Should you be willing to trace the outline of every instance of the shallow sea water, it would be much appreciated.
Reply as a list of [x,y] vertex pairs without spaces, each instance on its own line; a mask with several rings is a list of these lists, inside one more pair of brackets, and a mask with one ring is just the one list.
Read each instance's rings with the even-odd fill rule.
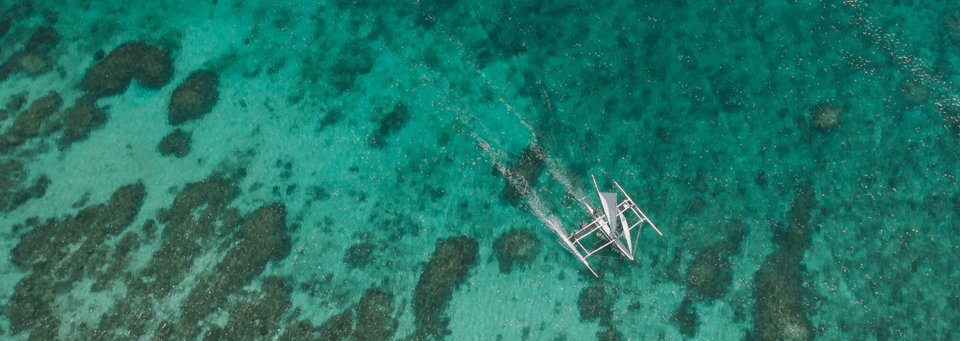
[[[36,1],[0,3],[0,308],[0,339],[21,340],[268,340],[683,340],[843,340],[958,339],[960,319],[960,224],[960,162],[960,6],[941,1],[609,1],[390,0],[386,1]],[[591,175],[604,192],[620,184],[664,235],[641,228],[634,262],[605,251],[589,260],[599,279],[561,246],[551,227],[570,231],[587,217],[576,200],[584,197],[597,206]]]

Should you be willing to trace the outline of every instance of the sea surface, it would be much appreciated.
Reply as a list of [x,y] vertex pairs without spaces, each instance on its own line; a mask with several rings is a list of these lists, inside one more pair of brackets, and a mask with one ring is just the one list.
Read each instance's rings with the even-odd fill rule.
[[[770,0],[529,1],[521,0],[250,1],[236,0],[170,1],[5,0],[0,11],[0,340],[960,340],[960,35],[960,6],[950,1]],[[631,199],[648,219],[632,231],[633,261],[609,248],[588,257],[588,268],[558,240],[592,218],[582,203],[599,208],[598,190]],[[592,249],[602,241],[584,239],[583,248]]]

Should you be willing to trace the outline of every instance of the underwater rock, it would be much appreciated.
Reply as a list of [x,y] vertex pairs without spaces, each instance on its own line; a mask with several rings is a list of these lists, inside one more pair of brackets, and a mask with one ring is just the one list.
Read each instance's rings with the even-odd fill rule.
[[423,338],[430,337],[439,338],[449,333],[446,328],[449,321],[443,315],[449,301],[452,297],[455,289],[465,282],[470,268],[476,264],[478,256],[478,244],[476,240],[465,236],[438,240],[436,248],[422,272],[415,290],[412,304],[417,331],[415,336]]
[[37,224],[21,236],[19,243],[11,251],[12,261],[22,271],[31,272],[18,283],[9,301],[2,307],[2,311],[10,320],[10,332],[14,335],[30,331],[29,339],[48,340],[60,339],[61,323],[55,314],[55,299],[72,290],[74,284],[83,278],[92,278],[100,275],[99,271],[107,262],[104,256],[112,247],[104,241],[117,235],[129,226],[140,210],[146,191],[142,183],[120,187],[107,203],[87,207],[73,216],[68,215],[60,219],[51,218]]
[[43,196],[50,181],[45,175],[36,180],[33,185],[25,186],[29,173],[24,169],[23,164],[16,160],[0,160],[0,212],[9,212],[33,198],[38,198]]
[[356,324],[358,327],[354,332],[353,339],[357,340],[378,341],[383,341],[390,340],[398,327],[398,320],[391,316],[393,312],[393,296],[389,293],[377,288],[371,288],[366,290],[357,307],[357,319]]
[[728,287],[732,282],[732,274],[731,267],[727,258],[728,255],[714,246],[703,248],[699,251],[693,261],[686,270],[686,278],[688,286],[700,299],[709,300],[720,298],[724,295]]
[[960,10],[956,9],[952,9],[954,10],[942,12],[941,21],[940,25],[945,37],[949,40],[950,43],[960,43]]
[[285,232],[285,208],[283,204],[277,203],[261,207],[246,217],[240,231],[241,241],[232,251],[228,253],[217,267],[221,271],[217,277],[223,279],[233,287],[245,285],[263,270],[269,261],[282,259],[289,253],[291,245],[289,238]]
[[939,104],[939,111],[943,118],[943,125],[953,136],[960,136],[960,105],[954,103],[947,102]]
[[841,123],[840,119],[844,111],[842,106],[838,105],[832,105],[829,101],[827,101],[816,104],[810,111],[813,127],[822,132],[828,132],[830,131]]
[[291,321],[284,330],[283,334],[277,339],[280,341],[316,340],[319,336],[319,332],[312,324],[309,319],[298,321]]
[[403,128],[406,124],[409,118],[408,108],[401,103],[398,103],[391,112],[383,117],[379,122],[377,131],[369,138],[369,145],[374,148],[382,148],[386,146],[387,142],[387,137]]
[[168,120],[171,125],[179,125],[188,121],[197,119],[210,112],[216,104],[219,98],[218,85],[219,77],[215,72],[208,70],[201,70],[193,73],[179,86],[174,90],[169,105],[169,109]]
[[597,333],[598,341],[620,341],[624,339],[623,334],[614,328],[615,327],[610,326],[604,330]]
[[611,326],[612,322],[613,308],[614,299],[607,293],[602,284],[597,284],[583,289],[579,295],[577,302],[581,319],[587,320],[600,319],[600,326]]
[[84,140],[89,136],[90,132],[102,126],[107,120],[107,116],[106,112],[97,107],[95,103],[95,99],[91,96],[84,96],[78,100],[74,105],[66,110],[62,120],[63,132],[61,138],[57,141],[59,150],[64,150],[72,144]]
[[815,328],[807,316],[807,309],[802,299],[805,293],[801,271],[803,267],[801,262],[805,251],[811,247],[811,237],[812,229],[809,222],[812,212],[816,207],[815,192],[808,181],[798,188],[791,203],[791,209],[787,214],[788,227],[776,234],[773,240],[780,246],[775,252],[769,255],[756,274],[754,280],[754,294],[755,302],[753,312],[755,335],[760,340],[782,340],[787,341],[812,340],[815,335]]
[[11,26],[12,22],[12,18],[8,18],[1,21],[0,22],[0,38],[1,38],[7,33]]
[[149,89],[158,89],[169,82],[173,72],[172,62],[168,52],[143,42],[128,42],[117,47],[107,56],[92,67],[88,69],[80,87],[95,98],[110,96],[124,92],[134,78],[138,79],[143,86]]
[[10,98],[3,108],[0,108],[0,121],[6,120],[9,116],[15,114],[21,110],[23,106],[27,101],[27,92],[20,92]]
[[438,17],[450,10],[456,5],[457,1],[447,0],[425,0],[421,1],[418,1],[419,6],[415,20],[415,25],[429,28],[436,24]]
[[765,262],[754,278],[755,289],[754,294],[756,301],[753,313],[756,338],[760,340],[774,340],[791,341],[812,340],[816,331],[806,315],[806,309],[802,301],[803,294],[802,279],[798,270],[799,264],[783,263],[781,259]]
[[169,51],[160,49],[144,43],[141,43],[136,46],[139,57],[139,61],[135,65],[135,77],[140,83],[144,87],[148,89],[157,90],[169,83],[173,74],[173,63]]
[[375,244],[367,242],[363,242],[361,243],[357,243],[350,247],[344,257],[344,263],[351,268],[361,268],[368,265],[374,264],[376,260],[372,256],[372,252],[375,247]]
[[685,298],[678,309],[671,314],[670,319],[677,324],[681,333],[688,338],[693,338],[696,334],[699,325],[698,316],[695,311],[692,300],[689,298]]
[[335,67],[333,69],[333,74],[330,81],[335,88],[340,92],[344,92],[350,90],[354,86],[356,78],[361,75],[369,73],[373,66],[374,61],[371,56],[376,56],[369,49],[368,42],[360,40],[353,40],[346,43],[340,52],[340,56]]
[[58,33],[53,29],[49,27],[40,27],[34,34],[23,49],[14,54],[4,63],[0,67],[0,82],[15,74],[24,73],[31,77],[38,75],[51,69],[55,63],[55,61],[51,53],[59,42],[60,38]]
[[924,103],[930,98],[931,90],[929,86],[923,82],[917,79],[906,79],[901,82],[900,86],[901,94],[908,105],[915,106]]
[[320,340],[327,341],[335,341],[346,340],[349,335],[353,332],[353,313],[349,310],[345,311],[333,316],[319,326],[319,330]]
[[545,166],[545,152],[542,147],[535,145],[531,145],[523,150],[515,163],[507,167],[507,174],[503,174],[506,178],[506,184],[502,191],[502,197],[508,202],[513,205],[517,205],[527,190],[535,186],[539,183],[539,178]]
[[158,149],[163,156],[174,156],[178,158],[181,158],[189,154],[191,143],[191,134],[186,132],[179,128],[178,128],[163,138],[158,146]]
[[245,218],[239,232],[241,241],[229,251],[225,257],[217,264],[215,272],[200,280],[198,285],[190,293],[181,305],[183,313],[175,334],[176,339],[192,338],[200,332],[197,322],[218,309],[228,305],[228,295],[236,292],[249,283],[263,271],[269,261],[279,259],[289,254],[290,244],[289,239],[285,232],[285,207],[281,204],[277,203],[267,206],[260,207]]
[[494,248],[499,264],[500,271],[503,273],[510,273],[514,265],[521,266],[534,262],[540,250],[540,240],[527,230],[518,229],[501,234],[494,243]]
[[241,293],[242,299],[231,307],[229,321],[222,331],[220,340],[254,340],[259,338],[270,339],[265,337],[278,331],[280,318],[289,308],[291,304],[289,296],[291,291],[285,284],[285,280],[277,277],[268,277],[263,280],[260,292]]
[[58,111],[63,102],[58,93],[51,92],[41,98],[36,100],[27,109],[20,113],[9,130],[0,136],[0,152],[7,152],[19,146],[29,139],[40,136],[41,131],[41,127],[54,113]]
[[[238,228],[242,218],[235,210],[227,208],[240,192],[234,179],[222,173],[216,173],[198,182],[187,184],[174,200],[173,205],[170,209],[161,210],[158,214],[158,222],[165,224],[161,237],[160,248],[154,252],[153,258],[139,276],[157,278],[150,284],[152,293],[159,295],[167,295],[176,283],[180,282],[195,258],[203,252],[203,247],[200,242],[221,231],[230,231]],[[194,214],[201,218],[195,220]]]

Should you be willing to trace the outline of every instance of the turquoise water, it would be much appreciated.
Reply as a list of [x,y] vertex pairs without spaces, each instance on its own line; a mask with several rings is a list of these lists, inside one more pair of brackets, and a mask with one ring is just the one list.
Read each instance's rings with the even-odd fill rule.
[[[549,1],[146,1],[33,1],[0,5],[0,339],[407,340],[808,340],[958,339],[960,319],[958,155],[960,151],[960,7],[936,1],[625,1],[604,3]],[[551,227],[572,231],[586,216],[576,199],[594,200],[592,175],[605,192],[618,182],[665,235],[641,228],[634,263],[607,251],[589,259],[598,279],[559,243]]]

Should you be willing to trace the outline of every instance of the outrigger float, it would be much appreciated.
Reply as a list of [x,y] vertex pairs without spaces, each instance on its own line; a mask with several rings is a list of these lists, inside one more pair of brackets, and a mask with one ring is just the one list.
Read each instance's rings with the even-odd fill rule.
[[[559,236],[563,246],[576,256],[595,276],[599,277],[589,264],[588,259],[607,247],[614,246],[614,250],[629,260],[634,261],[635,247],[639,238],[639,229],[648,224],[662,237],[662,232],[657,228],[616,181],[613,182],[625,199],[618,203],[618,192],[600,192],[595,177],[591,176],[594,186],[602,207],[602,211],[594,208],[585,201],[586,197],[578,199],[592,219],[587,225],[580,221],[580,227],[568,234],[559,228],[554,230]],[[582,242],[587,242],[598,246],[592,249],[584,246]],[[596,239],[589,241],[583,241],[592,236]],[[630,237],[636,235],[635,239]]]

